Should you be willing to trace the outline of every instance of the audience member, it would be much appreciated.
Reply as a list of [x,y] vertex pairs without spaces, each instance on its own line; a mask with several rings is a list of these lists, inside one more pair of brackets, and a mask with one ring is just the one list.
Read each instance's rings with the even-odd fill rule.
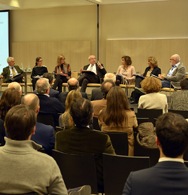
[[[92,89],[91,96],[91,101],[95,100],[99,100],[103,99],[103,93],[101,89],[101,87],[99,88]],[[114,82],[115,84],[116,80],[116,75],[112,73],[106,73],[103,80],[105,81],[106,80],[110,80]]]
[[23,70],[20,69],[18,65],[15,65],[15,61],[13,57],[8,57],[7,60],[8,66],[4,68],[3,69],[3,73],[2,73],[4,81],[3,79],[3,82],[9,83],[14,81],[18,82],[22,82],[23,76]]
[[22,89],[21,85],[17,82],[12,82],[8,84],[8,88],[12,88],[18,91],[22,97]]
[[128,135],[128,142],[129,146],[128,155],[133,157],[134,153],[134,144],[133,127],[137,127],[138,126],[136,117],[134,111],[130,110],[129,105],[128,99],[123,90],[118,86],[116,86],[111,88],[107,95],[107,103],[106,108],[100,111],[98,119],[102,131],[107,132],[126,132]]
[[15,89],[11,88],[11,89],[9,88],[4,91],[0,100],[0,145],[4,145],[5,143],[4,136],[5,138],[5,130],[4,123],[5,117],[9,109],[14,106],[20,104],[21,100],[21,96],[19,92]]
[[185,73],[186,75],[185,68],[181,62],[180,61],[180,56],[177,54],[175,54],[170,57],[170,65],[172,66],[170,70],[168,72],[166,76],[160,75],[159,76],[160,79],[162,79],[162,88],[167,87],[171,87],[171,82],[179,82],[183,79],[185,78]]
[[67,190],[63,180],[59,169],[54,159],[47,155],[37,151],[41,146],[30,140],[32,135],[35,133],[36,117],[34,111],[28,109],[23,105],[17,105],[10,109],[7,114],[5,120],[5,124],[7,135],[5,146],[0,147],[0,161],[1,171],[2,177],[0,177],[0,192],[4,194],[25,194],[30,192],[34,192],[38,194],[61,194],[68,195]]
[[101,87],[101,91],[103,95],[103,99],[91,101],[92,105],[93,105],[94,117],[97,117],[97,119],[100,111],[101,110],[106,107],[106,97],[110,89],[115,86],[115,83],[111,80],[106,80],[102,83]]
[[[46,153],[51,154],[51,152],[54,147],[55,142],[55,138],[54,133],[55,135],[54,129],[52,126],[43,124],[38,122],[36,122],[36,130],[34,135],[32,135],[31,140],[32,140],[41,145],[42,145]],[[26,105],[30,109],[34,111],[37,119],[37,116],[39,112],[40,108],[39,104],[39,100],[38,96],[32,93],[25,95],[22,99],[22,104]]]
[[43,60],[42,57],[37,57],[36,60],[35,65],[32,70],[31,77],[32,81],[33,91],[35,90],[36,81],[43,76],[44,73],[48,73],[48,70],[46,66],[42,65]]
[[188,78],[183,79],[180,83],[181,89],[181,90],[176,91],[170,96],[169,97],[169,109],[177,110],[181,110],[188,111]]
[[101,79],[103,78],[106,73],[106,71],[104,67],[100,62],[96,62],[96,57],[93,55],[88,56],[89,64],[83,67],[83,70],[81,70],[82,73],[80,77],[78,78],[79,84],[81,87],[81,92],[85,92],[87,87],[87,84],[90,83],[100,83]]
[[60,115],[59,120],[59,126],[65,129],[74,127],[74,125],[75,125],[71,115],[70,114],[70,108],[72,104],[75,99],[80,99],[82,97],[81,93],[77,90],[72,90],[68,93],[65,103],[65,111],[64,113]]
[[57,91],[62,92],[62,83],[66,83],[71,76],[71,69],[70,64],[66,63],[65,60],[65,56],[63,55],[59,55],[57,58],[57,65],[55,67],[55,72],[54,70],[55,78],[54,84],[52,88],[56,90],[57,87],[58,89],[59,90]]
[[188,194],[188,184],[187,186],[188,178],[188,170],[184,163],[183,156],[188,144],[188,124],[186,120],[182,116],[172,113],[166,113],[159,117],[156,123],[157,144],[159,148],[160,154],[159,162],[153,167],[139,171],[131,172],[125,184],[123,191],[123,195],[142,195],[140,194],[149,195],[157,195],[161,194],[170,195],[174,194],[179,195]]
[[123,82],[130,84],[134,82],[135,81],[135,77],[134,75],[136,74],[135,69],[135,67],[131,65],[132,63],[131,57],[127,56],[122,56],[121,61],[122,63],[123,64],[119,66],[117,70],[116,75],[117,82],[121,83],[125,83]]
[[141,82],[141,86],[144,91],[146,94],[141,96],[138,103],[138,108],[149,109],[162,109],[164,114],[166,111],[167,113],[168,109],[167,98],[165,94],[163,94],[159,93],[161,89],[161,82],[159,79],[152,77],[147,77]]
[[[68,94],[71,90],[75,90],[79,89],[79,83],[77,79],[75,78],[71,78],[67,81],[68,87],[68,92],[61,92],[58,97],[61,102],[64,106],[65,108],[65,104],[66,98]],[[88,99],[88,97],[86,93],[85,92],[81,92],[83,98]]]
[[53,114],[54,116],[55,121],[55,125],[58,126],[58,122],[59,116],[58,114],[62,113],[66,110],[65,109],[61,103],[57,98],[49,96],[50,86],[49,82],[47,78],[41,78],[37,80],[36,84],[36,88],[37,94],[39,98],[40,102],[40,112],[45,113]]
[[[65,130],[58,132],[57,131],[56,137],[55,148],[60,151],[67,153],[76,154],[87,154],[89,153],[98,155],[104,153],[115,154],[114,149],[110,140],[109,136],[101,132],[90,129],[88,126],[91,122],[93,115],[93,110],[92,105],[89,100],[87,100],[83,98],[79,98],[74,101],[73,102],[70,109],[70,113],[72,117],[75,124],[75,125],[76,126],[71,129]],[[97,164],[97,173],[98,177],[99,191],[101,192],[103,186],[102,175],[102,159],[98,157]]]
[[51,73],[44,73],[43,76],[43,78],[47,78],[49,80],[50,88],[50,92],[49,93],[50,97],[56,97],[56,99],[59,95],[59,91],[55,90],[50,87],[52,87],[53,79],[53,74]]

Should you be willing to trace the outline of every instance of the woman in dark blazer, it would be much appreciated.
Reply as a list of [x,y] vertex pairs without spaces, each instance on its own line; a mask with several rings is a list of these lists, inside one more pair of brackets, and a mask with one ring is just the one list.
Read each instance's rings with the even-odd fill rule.
[[42,65],[43,60],[42,57],[37,57],[36,60],[34,68],[32,70],[31,77],[32,81],[33,91],[35,90],[36,81],[40,78],[41,78],[44,73],[48,73],[48,70],[46,66]]

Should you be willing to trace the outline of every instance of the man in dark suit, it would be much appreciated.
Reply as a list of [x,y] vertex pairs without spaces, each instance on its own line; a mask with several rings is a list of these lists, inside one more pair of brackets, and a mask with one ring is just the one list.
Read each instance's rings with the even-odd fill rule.
[[47,78],[41,78],[37,80],[36,84],[36,88],[37,94],[39,98],[40,102],[40,110],[39,114],[42,113],[53,114],[54,118],[55,125],[58,126],[58,122],[59,114],[64,112],[65,110],[62,103],[56,98],[55,97],[51,97],[49,96],[50,86],[49,82]]
[[[109,136],[99,131],[91,130],[88,126],[91,122],[93,114],[93,109],[90,101],[83,98],[79,98],[81,99],[76,99],[72,104],[70,109],[70,113],[76,126],[71,129],[64,130],[57,133],[56,136],[55,149],[66,153],[79,154],[86,154],[90,153],[94,154],[99,155],[103,153],[115,154],[114,148],[113,147]],[[101,157],[97,157],[97,170],[99,189],[101,191],[103,185],[102,176],[102,161]]]
[[157,76],[161,79],[162,79],[162,88],[167,87],[171,87],[171,83],[176,82],[174,83],[179,82],[184,79],[186,74],[185,68],[182,63],[181,65],[180,58],[180,56],[177,54],[175,54],[170,57],[170,63],[171,67],[168,72],[166,76],[160,75]]
[[20,66],[15,65],[15,62],[13,57],[9,57],[7,58],[7,62],[9,65],[7,67],[3,68],[3,73],[2,73],[4,80],[3,82],[9,83],[14,81],[19,82],[24,82],[22,81],[23,77],[23,71],[18,67]]
[[[32,135],[31,140],[32,140],[39,144],[43,146],[44,149],[47,154],[51,154],[52,149],[54,148],[55,138],[54,133],[54,129],[52,126],[43,124],[42,123],[36,122],[36,130],[34,135]],[[35,113],[37,118],[40,108],[39,104],[39,100],[38,96],[32,93],[30,93],[26,95],[22,98],[22,104],[23,104],[29,107],[29,109],[33,110]]]
[[81,87],[81,92],[85,92],[87,87],[87,84],[90,83],[100,83],[101,79],[103,78],[106,73],[106,71],[102,64],[100,62],[96,63],[96,57],[93,55],[88,56],[89,64],[83,67],[82,73],[80,77],[78,78],[79,84]]
[[124,187],[123,195],[160,195],[173,195],[171,194],[181,195],[188,194],[188,169],[185,165],[183,159],[183,155],[187,147],[188,143],[188,123],[182,116],[172,113],[166,113],[158,118],[156,124],[157,144],[159,148],[160,152],[160,156],[159,161],[155,166],[148,169],[132,172],[130,174]]
[[[104,96],[103,95],[102,88],[96,88],[92,90],[91,95],[91,101],[95,100],[99,100],[103,99]],[[114,82],[115,84],[116,80],[116,75],[112,73],[106,73],[104,77],[104,82],[106,80],[110,80]]]
[[[68,87],[68,92],[62,92],[61,92],[58,97],[61,102],[65,108],[65,104],[66,98],[68,94],[69,91],[70,92],[72,90],[77,90],[79,87],[79,83],[77,79],[75,78],[71,78],[67,81]],[[87,93],[83,92],[81,92],[83,98],[88,99]]]

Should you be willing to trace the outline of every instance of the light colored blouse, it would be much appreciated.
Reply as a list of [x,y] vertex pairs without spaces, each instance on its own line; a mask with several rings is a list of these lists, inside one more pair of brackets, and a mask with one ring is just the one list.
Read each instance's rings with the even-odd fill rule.
[[168,107],[167,98],[165,94],[162,94],[158,92],[156,93],[149,93],[145,95],[142,95],[139,100],[138,104],[138,108],[149,109],[162,109],[164,114],[165,113],[168,112]]
[[98,119],[99,124],[101,127],[101,131],[106,132],[126,132],[128,135],[128,141],[129,147],[128,154],[129,156],[133,156],[134,154],[134,138],[133,127],[137,127],[138,125],[136,116],[134,112],[134,111],[129,110],[125,110],[124,114],[125,114],[126,117],[124,121],[122,126],[120,127],[118,127],[113,124],[111,124],[108,126],[104,123],[103,119],[104,113],[104,109],[100,111]]
[[131,65],[130,65],[125,68],[124,69],[124,65],[120,65],[117,70],[116,74],[122,75],[124,79],[126,79],[128,81],[133,82],[135,80],[135,76],[132,74],[136,74],[135,67]]

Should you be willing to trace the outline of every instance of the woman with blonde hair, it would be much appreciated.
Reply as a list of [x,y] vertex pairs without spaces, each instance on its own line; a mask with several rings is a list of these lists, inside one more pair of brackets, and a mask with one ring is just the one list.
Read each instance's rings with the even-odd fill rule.
[[82,93],[81,95],[80,91],[76,90],[71,90],[68,94],[66,98],[65,105],[65,111],[64,113],[60,115],[59,120],[59,126],[65,129],[66,128],[70,128],[74,126],[74,123],[71,115],[70,114],[70,108],[73,101],[74,100],[78,98],[82,98]]
[[164,114],[166,111],[167,113],[168,109],[167,98],[165,94],[163,94],[159,93],[161,89],[162,85],[160,79],[152,77],[147,77],[141,82],[141,86],[144,91],[146,94],[141,96],[138,103],[138,108],[149,109],[162,109]]
[[55,66],[55,70],[54,72],[56,80],[55,79],[54,84],[52,88],[56,90],[57,86],[58,87],[58,91],[61,92],[62,92],[62,83],[66,83],[71,76],[71,69],[70,64],[69,64],[65,62],[65,58],[64,55],[59,55],[57,58],[57,65]]
[[134,144],[133,127],[137,127],[138,126],[136,117],[134,111],[133,111],[129,108],[129,104],[128,99],[125,93],[121,87],[116,86],[111,88],[107,95],[107,104],[106,108],[102,109],[99,114],[98,120],[101,127],[101,130],[105,132],[126,132],[128,135],[128,140],[129,146],[128,155],[132,156],[133,154],[134,156]]

